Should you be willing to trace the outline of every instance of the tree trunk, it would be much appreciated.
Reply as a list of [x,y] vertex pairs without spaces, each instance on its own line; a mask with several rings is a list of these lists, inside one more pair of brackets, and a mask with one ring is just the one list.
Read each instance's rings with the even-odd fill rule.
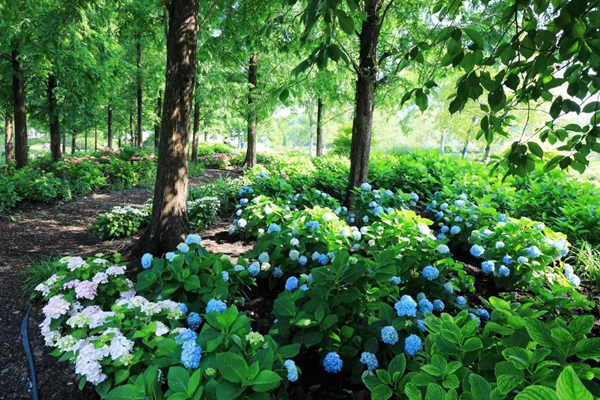
[[62,136],[62,152],[63,154],[66,153],[66,131],[63,131]]
[[204,134],[204,142],[208,142],[208,132],[207,128],[208,122],[207,124],[207,120],[205,117],[204,122],[204,130],[203,128]]
[[491,154],[491,145],[489,144],[487,144],[485,148],[484,161],[484,163],[487,165],[489,163]]
[[136,62],[137,70],[137,118],[136,141],[135,145],[138,147],[142,147],[143,142],[142,133],[142,83],[141,58],[142,54],[141,43],[141,39],[139,38],[136,46],[137,54],[137,64]]
[[71,155],[73,155],[75,153],[76,149],[76,137],[75,133],[72,134],[71,145]]
[[319,96],[318,100],[317,109],[317,141],[316,156],[319,157],[323,155],[323,145],[322,122],[322,113],[323,105],[322,100]]
[[6,163],[14,159],[13,142],[13,121],[12,114],[8,111],[6,111],[5,116],[5,157]]
[[445,152],[445,145],[447,134],[447,130],[443,129],[445,130],[442,130],[442,134],[440,144],[440,150],[441,154],[444,154]]
[[309,156],[312,157],[313,155],[314,133],[313,134],[314,120],[314,104],[313,99],[311,99],[309,105],[308,113],[309,117]]
[[[155,131],[154,146],[156,150],[159,146],[160,126],[161,125],[159,123],[155,124]],[[161,115],[162,103],[162,95],[160,90],[159,92],[157,102],[157,108],[156,110],[157,116],[160,120]]]
[[137,257],[147,252],[158,256],[175,248],[185,237],[189,231],[187,212],[188,166],[188,142],[191,112],[191,104],[194,88],[196,69],[196,55],[198,24],[198,0],[171,0],[169,7],[170,16],[167,43],[167,54],[166,83],[159,142],[158,160],[151,222],[140,238],[131,248],[128,255]]
[[467,139],[463,148],[462,153],[462,157],[463,159],[467,157],[466,156],[468,150],[469,140]]
[[383,0],[373,0],[366,2],[365,9],[367,17],[363,22],[360,37],[359,67],[357,73],[355,100],[355,113],[353,124],[350,158],[351,162],[347,194],[344,204],[349,208],[354,204],[354,196],[352,190],[367,181],[371,141],[374,105],[373,99],[375,88],[374,82],[377,70],[376,65],[376,52],[380,31],[380,12]]
[[130,111],[130,117],[129,121],[130,129],[130,146],[133,147],[135,146],[135,142],[136,138],[134,130],[134,118],[133,113],[134,112]]
[[98,139],[97,130],[98,129],[94,128],[94,152],[97,152],[97,147]]
[[25,82],[23,74],[21,61],[19,59],[19,54],[17,50],[13,50],[11,60],[13,72],[12,82],[14,114],[14,136],[16,165],[18,169],[28,165],[27,123],[26,125],[25,91]]
[[257,163],[256,158],[257,136],[256,138],[256,113],[252,105],[253,102],[252,93],[255,89],[257,85],[257,70],[258,52],[254,52],[249,61],[249,68],[248,81],[249,85],[248,104],[248,115],[247,120],[248,128],[247,147],[246,158],[244,164],[249,169],[254,167]]
[[87,152],[88,146],[88,132],[86,128],[84,135],[84,152],[88,153]]
[[60,140],[60,135],[58,111],[56,96],[54,91],[57,87],[57,83],[56,76],[52,73],[48,76],[47,89],[49,112],[50,142],[51,158],[53,162],[59,161],[61,157]]
[[108,148],[112,149],[113,136],[112,123],[112,117],[113,107],[110,103],[108,106],[107,128],[107,132]]
[[199,129],[199,104],[197,98],[194,103],[193,129],[192,144],[192,161],[197,162],[198,160],[198,151]]

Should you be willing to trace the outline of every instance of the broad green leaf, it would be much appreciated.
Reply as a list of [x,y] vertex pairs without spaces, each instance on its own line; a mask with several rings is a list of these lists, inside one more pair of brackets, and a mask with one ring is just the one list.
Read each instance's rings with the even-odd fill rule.
[[110,400],[142,400],[145,396],[136,385],[127,384],[129,385],[119,386],[115,388],[107,394],[104,398]]
[[262,370],[256,377],[251,384],[253,390],[260,393],[263,392],[267,392],[276,388],[279,386],[282,379],[278,374],[272,371]]
[[245,388],[241,387],[237,384],[223,380],[223,381],[219,382],[216,388],[216,396],[217,400],[232,400],[236,399],[244,392]]
[[515,397],[515,400],[559,400],[559,399],[555,392],[549,388],[544,386],[533,385],[526,388]]
[[246,362],[240,355],[229,352],[227,353],[221,353],[217,354],[217,366],[219,371],[227,381],[235,383],[241,383],[248,376],[249,370]]
[[294,302],[293,304],[292,300],[286,297],[279,297],[275,302],[274,306],[274,310],[277,315],[283,317],[294,317],[296,312]]
[[580,400],[593,400],[591,393],[584,387],[581,381],[571,366],[567,366],[561,373],[557,381],[557,392],[559,400],[569,400],[573,399]]
[[545,323],[539,320],[531,318],[527,318],[525,321],[525,327],[531,338],[539,344],[545,347],[551,348],[556,345],[552,339],[550,330]]
[[393,394],[392,390],[389,386],[385,385],[380,385],[375,387],[373,391],[371,393],[371,399],[374,400],[386,400],[391,398]]
[[464,28],[463,30],[472,41],[477,45],[479,49],[483,49],[484,47],[484,42],[483,37],[479,31],[475,29],[471,28]]
[[180,392],[187,392],[187,389],[190,376],[189,372],[185,368],[178,366],[174,366],[169,369],[168,376],[168,380],[169,388],[175,391]]

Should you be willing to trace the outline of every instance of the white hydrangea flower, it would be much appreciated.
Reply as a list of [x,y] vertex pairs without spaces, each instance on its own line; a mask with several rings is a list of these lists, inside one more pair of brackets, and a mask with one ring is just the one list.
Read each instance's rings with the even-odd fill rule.
[[62,295],[56,295],[49,299],[48,304],[43,308],[43,312],[45,316],[54,319],[56,319],[63,315],[67,314],[70,308],[70,304],[68,301],[64,300]]
[[155,333],[156,336],[162,336],[170,332],[167,326],[163,323],[159,321],[156,321],[157,325],[154,333]]
[[88,265],[81,257],[77,256],[69,259],[67,263],[67,267],[68,267],[70,271],[75,271],[75,270]]

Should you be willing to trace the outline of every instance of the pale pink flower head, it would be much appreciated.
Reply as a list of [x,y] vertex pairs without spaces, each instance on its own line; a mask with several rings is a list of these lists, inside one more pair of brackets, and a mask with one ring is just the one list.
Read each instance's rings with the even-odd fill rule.
[[125,272],[125,268],[121,266],[112,266],[107,268],[106,273],[110,276],[114,276],[123,275]]
[[81,257],[75,256],[77,257],[72,257],[68,260],[67,265],[70,271],[73,271],[77,269],[88,265]]
[[76,298],[83,298],[92,300],[96,297],[97,291],[98,283],[93,282],[89,281],[81,281],[75,288]]
[[43,308],[43,312],[45,316],[53,319],[56,319],[63,315],[67,314],[70,308],[70,304],[68,301],[64,300],[62,295],[56,295],[49,299],[48,304]]

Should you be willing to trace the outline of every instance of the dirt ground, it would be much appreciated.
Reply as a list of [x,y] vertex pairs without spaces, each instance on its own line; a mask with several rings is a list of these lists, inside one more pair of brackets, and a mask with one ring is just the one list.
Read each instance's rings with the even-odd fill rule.
[[[152,196],[152,190],[130,190],[116,193],[94,194],[69,203],[47,204],[30,203],[22,204],[11,212],[0,217],[0,400],[11,399],[31,399],[31,380],[26,358],[21,342],[21,326],[26,312],[31,305],[28,293],[23,293],[23,275],[29,266],[44,258],[69,255],[92,255],[97,253],[112,254],[120,251],[132,243],[137,237],[108,241],[101,241],[93,237],[89,226],[95,216],[117,205],[141,205]],[[28,334],[35,365],[39,398],[43,400],[98,399],[97,395],[90,389],[79,392],[74,367],[66,363],[58,363],[56,359],[48,354],[49,348],[45,347],[37,325],[42,321],[40,304],[33,304],[29,319]],[[228,221],[220,221],[211,229],[201,233],[204,247],[213,252],[221,252],[237,257],[250,250],[250,245],[239,242],[231,242],[226,233]],[[207,170],[202,176],[192,179],[190,185],[202,183],[222,176],[238,177],[237,173],[217,170]]]

